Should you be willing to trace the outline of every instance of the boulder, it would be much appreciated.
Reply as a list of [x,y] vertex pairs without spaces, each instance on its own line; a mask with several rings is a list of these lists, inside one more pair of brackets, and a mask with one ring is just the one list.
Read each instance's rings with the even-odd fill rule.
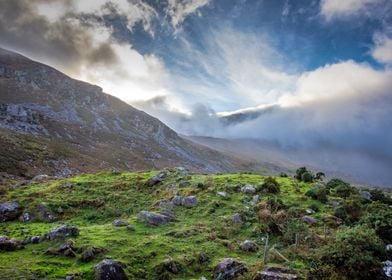
[[309,225],[313,225],[317,223],[317,220],[314,218],[310,216],[305,215],[305,216],[302,217],[302,221]]
[[234,259],[230,258],[226,258],[222,260],[215,266],[214,271],[214,277],[217,279],[226,279],[224,280],[234,279],[240,275],[246,272],[247,272],[247,270],[246,266],[242,263]]
[[117,219],[113,221],[112,224],[113,226],[120,227],[124,227],[129,225],[129,223],[127,221],[119,219]]
[[74,226],[65,225],[58,227],[51,230],[45,235],[45,239],[49,240],[53,240],[58,239],[70,237],[75,237],[79,235],[79,229],[76,227]]
[[94,279],[97,280],[128,280],[128,278],[125,273],[122,266],[119,262],[114,261],[110,259],[104,259],[99,263],[95,266],[94,273]]
[[256,192],[256,190],[252,185],[248,184],[244,186],[241,189],[242,192],[246,194],[255,194]]
[[161,214],[147,211],[141,211],[138,215],[138,219],[142,221],[146,222],[152,225],[160,225],[165,224],[174,220],[173,218],[166,215]]
[[24,212],[19,218],[20,221],[26,223],[26,222],[30,222],[33,219],[34,215],[30,212]]
[[10,239],[6,236],[0,236],[0,251],[15,251],[17,249],[18,245],[17,241],[14,239]]
[[233,214],[232,219],[232,221],[234,224],[241,225],[245,223],[245,220],[242,214],[238,213],[234,213],[236,214]]
[[20,205],[16,202],[3,202],[5,203],[0,203],[0,222],[10,221],[16,219],[20,214],[21,210]]
[[361,191],[360,193],[361,197],[367,200],[371,200],[372,198],[372,196],[370,192],[366,191]]
[[258,250],[258,247],[256,243],[252,241],[248,240],[246,240],[240,244],[240,249],[244,251],[255,252]]
[[385,274],[388,278],[392,278],[392,261],[388,260],[383,262],[383,270]]
[[69,257],[76,257],[76,253],[75,252],[76,248],[74,246],[74,242],[70,240],[67,241],[67,242],[62,245],[58,248],[48,248],[45,253],[45,254],[50,255],[56,255],[54,256],[60,255],[61,257],[61,255]]
[[188,196],[184,197],[180,196],[176,196],[172,199],[172,203],[176,206],[193,207],[197,205],[197,200],[196,196]]
[[49,176],[45,174],[39,174],[41,175],[37,175],[30,181],[37,182],[42,182],[50,179],[54,177]]
[[155,270],[156,274],[160,276],[165,274],[168,272],[174,274],[178,274],[182,269],[182,268],[179,262],[176,261],[171,258],[167,258],[165,259],[155,267]]
[[84,262],[89,262],[93,260],[98,254],[103,252],[103,250],[95,247],[88,247],[81,255],[81,260]]
[[160,201],[159,201],[155,204],[155,208],[160,209],[170,209],[174,207],[174,204],[172,200],[162,200]]
[[164,181],[168,174],[166,173],[168,172],[162,171],[160,173],[152,177],[148,180],[146,184],[148,187],[152,187]]
[[255,276],[255,280],[292,280],[299,279],[298,275],[297,275],[296,271],[289,268],[281,267],[268,267],[263,270],[258,272],[256,278]]

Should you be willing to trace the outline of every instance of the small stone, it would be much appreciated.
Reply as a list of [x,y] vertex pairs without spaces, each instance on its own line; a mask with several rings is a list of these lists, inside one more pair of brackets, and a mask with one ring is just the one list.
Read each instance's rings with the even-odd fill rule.
[[231,258],[225,258],[218,263],[214,269],[214,272],[215,278],[220,279],[235,279],[240,275],[247,271],[247,269],[245,265]]
[[302,221],[306,223],[306,224],[313,225],[317,223],[317,220],[314,218],[310,216],[303,216],[302,219]]
[[313,210],[308,208],[308,209],[305,210],[306,213],[310,215],[315,213],[315,211]]
[[254,242],[249,240],[245,240],[245,241],[241,243],[240,248],[241,250],[246,251],[252,252],[256,252],[258,248],[257,244]]
[[252,185],[248,184],[246,185],[245,186],[241,188],[241,191],[246,194],[255,194],[256,192],[256,190]]
[[240,213],[236,213],[232,216],[232,220],[234,224],[236,224],[240,225],[244,224],[245,221],[243,215],[240,214]]
[[260,196],[258,195],[254,195],[252,198],[252,202],[257,203],[258,203],[259,199],[260,201]]
[[129,223],[127,221],[119,219],[117,219],[113,221],[112,224],[113,226],[120,227],[124,227],[129,225]]
[[138,215],[138,217],[139,219],[152,225],[160,225],[165,224],[174,220],[173,218],[162,214],[150,212],[148,211],[141,211]]
[[22,229],[21,232],[23,234],[28,234],[30,231],[27,229]]
[[41,239],[41,237],[39,236],[33,236],[30,238],[30,242],[34,244],[36,244],[40,243]]
[[217,191],[217,195],[223,197],[223,198],[227,198],[228,196],[228,194],[227,193],[223,191],[219,191],[218,193]]

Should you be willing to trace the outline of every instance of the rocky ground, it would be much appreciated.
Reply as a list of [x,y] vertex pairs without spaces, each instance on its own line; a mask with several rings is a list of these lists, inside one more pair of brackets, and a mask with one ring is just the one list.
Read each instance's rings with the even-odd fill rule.
[[[3,174],[0,190],[0,279],[214,279],[328,279],[324,268],[334,264],[318,257],[318,248],[329,245],[334,236],[347,226],[356,227],[346,217],[337,217],[338,210],[344,206],[348,198],[341,195],[341,190],[333,190],[323,199],[315,190],[327,188],[324,182],[306,183],[285,176],[274,179],[252,174],[229,174],[207,175],[193,174],[183,168],[173,168],[160,171],[125,173],[116,172],[85,175],[64,179],[58,179],[44,175],[38,176],[30,181],[21,181],[11,176]],[[378,204],[373,191],[354,191],[366,207]],[[391,265],[384,256],[384,271],[378,271],[379,279],[384,279],[391,274]],[[390,236],[386,236],[381,244],[386,254],[392,245],[385,247]],[[333,279],[349,279],[343,272]]]

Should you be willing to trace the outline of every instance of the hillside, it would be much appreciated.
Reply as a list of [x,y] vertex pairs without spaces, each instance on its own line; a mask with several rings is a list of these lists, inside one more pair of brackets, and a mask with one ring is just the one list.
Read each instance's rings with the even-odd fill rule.
[[89,172],[114,168],[130,170],[142,170],[181,165],[196,170],[208,172],[235,170],[241,165],[239,160],[227,157],[217,152],[181,138],[175,132],[158,120],[110,95],[103,93],[101,88],[71,78],[50,67],[34,61],[15,53],[0,49],[0,143],[2,147],[0,154],[0,171],[29,177],[44,173],[61,176],[81,172]]
[[22,183],[11,177],[3,179],[0,200],[0,233],[8,237],[0,237],[0,267],[1,279],[104,279],[105,273],[115,273],[114,279],[386,279],[381,266],[388,267],[385,245],[392,242],[392,220],[391,195],[376,190],[360,191],[341,181],[305,183],[289,177],[268,178],[252,174],[201,175],[178,168],[159,171],[128,173],[103,173],[79,176],[66,179],[52,179],[42,176],[32,181]]

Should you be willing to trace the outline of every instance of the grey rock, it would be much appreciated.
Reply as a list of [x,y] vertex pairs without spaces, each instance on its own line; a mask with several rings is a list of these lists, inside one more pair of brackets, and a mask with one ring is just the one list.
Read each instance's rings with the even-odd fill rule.
[[313,210],[308,208],[308,209],[305,210],[305,212],[309,215],[313,214],[316,212]]
[[254,195],[252,198],[252,202],[256,203],[259,202],[260,198],[260,196],[258,195]]
[[135,231],[135,227],[132,225],[127,225],[127,228],[126,226],[127,230],[131,231]]
[[45,239],[52,240],[53,240],[70,237],[75,237],[79,235],[79,229],[76,227],[74,226],[64,225],[59,227],[58,227],[51,230],[45,235]]
[[305,216],[302,217],[302,221],[309,225],[313,225],[317,223],[317,220],[314,218],[310,216],[305,215]]
[[16,219],[19,215],[21,211],[21,209],[19,203],[15,202],[3,202],[5,203],[0,203],[0,222],[10,221]]
[[120,263],[112,260],[110,259],[104,259],[99,263],[95,266],[94,273],[95,280],[128,280],[128,278],[125,273]]
[[39,236],[33,236],[30,238],[30,242],[34,244],[36,244],[40,243],[41,239],[41,237]]
[[238,213],[236,213],[232,216],[232,220],[234,224],[236,224],[241,225],[245,223],[245,220],[242,214]]
[[54,178],[45,174],[41,174],[36,176],[31,180],[34,182],[41,182],[52,178]]
[[30,222],[33,218],[34,215],[32,213],[28,212],[24,212],[20,217],[19,220],[22,222],[27,223],[25,222]]
[[383,270],[385,274],[388,278],[392,278],[392,261],[388,260],[383,262]]
[[371,200],[372,198],[372,196],[370,192],[366,191],[361,191],[360,193],[361,197],[367,200]]
[[392,244],[387,244],[385,248],[387,252],[392,252]]
[[40,219],[41,219],[48,222],[52,222],[56,220],[56,218],[47,207],[43,204],[39,204],[37,208],[40,215]]
[[281,267],[268,267],[263,270],[258,272],[256,277],[255,280],[292,280],[299,279],[298,275],[297,275],[296,271],[289,268]]
[[220,191],[216,193],[218,194],[216,195],[223,197],[223,198],[227,198],[228,196],[227,192],[221,191]]
[[173,218],[162,214],[146,211],[141,211],[138,215],[138,219],[139,219],[152,225],[160,225],[165,224],[174,220]]
[[119,219],[117,219],[113,221],[112,224],[113,226],[120,227],[124,227],[129,225],[129,223],[127,221]]
[[252,185],[248,184],[246,185],[245,186],[241,188],[241,191],[246,194],[255,194],[256,192],[256,190]]
[[247,270],[246,266],[242,263],[235,260],[231,258],[225,258],[218,263],[214,269],[214,274],[217,280],[218,279],[234,279],[240,275],[247,271]]
[[167,176],[168,175],[166,171],[163,171],[158,174],[150,178],[146,183],[148,187],[152,187],[164,181],[164,180]]
[[14,239],[10,239],[6,236],[0,236],[0,251],[15,251],[17,249],[18,245],[16,240]]
[[154,206],[158,209],[172,209],[174,206],[174,204],[172,200],[160,200],[162,201],[158,201],[156,205]]
[[81,255],[81,260],[84,262],[88,262],[94,260],[98,254],[102,253],[104,250],[99,248],[93,247],[88,247]]
[[248,240],[246,240],[240,244],[240,249],[244,251],[255,252],[257,251],[258,247],[256,243],[252,241]]

